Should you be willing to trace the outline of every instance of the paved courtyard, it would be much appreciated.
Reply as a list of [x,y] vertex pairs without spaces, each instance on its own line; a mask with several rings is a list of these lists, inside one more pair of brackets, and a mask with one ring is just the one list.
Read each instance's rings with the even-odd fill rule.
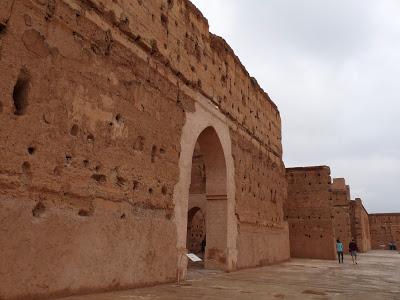
[[400,299],[400,254],[396,252],[384,251],[373,251],[360,255],[358,265],[352,265],[350,256],[345,256],[345,263],[340,265],[334,261],[328,261],[304,259],[293,259],[289,262],[277,265],[229,273],[224,273],[205,270],[192,269],[186,282],[180,286],[173,284],[167,284],[154,287],[119,292],[63,298],[63,300],[141,300],[164,299],[269,299],[350,299],[355,300],[360,299],[364,300],[383,299]]

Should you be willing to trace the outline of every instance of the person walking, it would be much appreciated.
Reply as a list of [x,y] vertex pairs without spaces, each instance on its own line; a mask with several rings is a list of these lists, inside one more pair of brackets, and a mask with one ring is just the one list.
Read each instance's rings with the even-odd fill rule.
[[338,238],[336,242],[336,247],[338,258],[339,263],[343,263],[343,244]]
[[357,257],[358,247],[354,239],[353,238],[349,244],[349,251],[352,258],[353,263],[357,264]]

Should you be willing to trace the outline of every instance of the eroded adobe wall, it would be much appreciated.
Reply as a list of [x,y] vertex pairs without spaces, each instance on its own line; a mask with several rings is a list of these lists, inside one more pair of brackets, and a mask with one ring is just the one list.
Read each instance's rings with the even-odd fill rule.
[[292,257],[328,259],[335,259],[335,237],[333,209],[333,201],[331,195],[331,186],[330,169],[326,166],[319,166],[315,167],[293,168],[286,168],[286,176],[288,187],[288,192],[287,199],[284,205],[284,213],[289,225],[290,243],[290,251]]
[[6,0],[0,2],[0,125],[0,217],[1,223],[0,298],[47,297],[53,295],[131,287],[175,280],[177,268],[176,230],[172,192],[178,180],[181,131],[187,114],[195,110],[194,99],[183,91],[183,85],[206,99],[229,119],[235,167],[237,215],[239,233],[238,248],[238,268],[286,260],[289,255],[287,228],[282,217],[282,202],[285,196],[284,171],[282,161],[280,117],[275,105],[248,74],[232,51],[221,38],[209,34],[207,22],[189,1],[142,1]]
[[[179,0],[134,1],[130,2],[122,1],[90,0],[85,2],[90,10],[90,18],[96,18],[92,13],[101,12],[104,20],[108,23],[118,27],[119,32],[143,48],[153,51],[160,61],[169,67],[185,83],[197,89],[204,95],[215,103],[223,113],[233,120],[240,129],[254,136],[254,138],[279,157],[282,153],[280,116],[276,106],[259,86],[254,78],[251,78],[232,50],[223,39],[209,33],[207,20],[201,14],[189,1]],[[75,4],[74,0],[64,0]]]
[[[180,129],[185,121],[185,112],[176,103],[178,88],[121,44],[113,41],[111,33],[99,29],[98,25],[85,18],[85,9],[75,10],[61,1],[15,1],[11,15],[6,25],[6,32],[1,36],[0,87],[2,110],[0,117],[0,171],[1,219],[0,298],[44,297],[54,294],[140,286],[152,283],[175,280],[176,270],[175,227],[172,219],[173,213],[172,191],[178,177],[178,164],[180,144]],[[187,107],[193,107],[189,98]]]
[[351,240],[352,236],[351,228],[350,199],[350,189],[346,184],[344,178],[334,178],[332,182],[331,189],[331,197],[333,201],[333,222],[335,233],[335,238],[340,240],[343,244],[345,253],[349,252],[348,251],[348,246]]
[[242,268],[252,265],[265,265],[270,264],[276,261],[282,261],[288,259],[290,255],[289,250],[289,241],[287,224],[284,220],[283,211],[283,203],[286,198],[286,190],[285,169],[281,160],[267,148],[257,142],[247,139],[245,135],[232,132],[232,138],[233,154],[235,162],[236,197],[237,201],[236,213],[238,220],[238,229],[239,233],[238,242],[238,248],[239,254],[238,263],[238,267]]
[[366,252],[371,250],[371,238],[369,222],[369,216],[362,203],[362,199],[357,198],[351,201],[351,220],[352,236],[356,241],[360,252]]
[[[269,169],[247,179],[254,185],[263,185],[265,189],[276,194],[275,200],[262,194],[264,190],[258,189],[254,198],[254,192],[248,192],[248,197],[236,194],[238,222],[243,234],[238,236],[247,238],[239,243],[239,267],[246,267],[261,263],[286,259],[288,255],[287,229],[285,223],[279,213],[285,193],[282,161],[281,122],[279,113],[275,105],[257,83],[255,79],[251,78],[231,49],[223,39],[209,33],[207,21],[195,7],[188,1],[177,0],[148,2],[144,1],[126,4],[122,1],[114,2],[96,0],[90,2],[92,6],[108,15],[110,22],[117,25],[122,32],[134,40],[142,47],[150,49],[186,84],[196,89],[213,103],[231,122],[231,134],[236,170],[235,178],[238,192],[244,183],[240,168],[249,168],[251,164],[241,165],[241,156],[247,156],[246,160],[259,157],[256,161]],[[265,248],[265,241],[273,239],[275,245],[282,245],[281,250],[270,247]],[[264,249],[260,259],[260,252],[253,250],[260,247]],[[251,206],[243,205],[247,201],[254,201]],[[245,214],[253,216],[245,221]],[[256,234],[251,233],[254,228]]]
[[400,213],[389,213],[385,214],[384,213],[380,214],[369,214],[369,222],[371,237],[371,249],[389,249],[389,243],[394,242],[399,250],[400,244]]

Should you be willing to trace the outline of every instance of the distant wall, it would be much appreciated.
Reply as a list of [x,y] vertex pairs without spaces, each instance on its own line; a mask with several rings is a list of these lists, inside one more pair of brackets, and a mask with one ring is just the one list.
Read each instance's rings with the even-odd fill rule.
[[389,249],[389,243],[394,242],[399,250],[400,244],[400,213],[384,213],[380,214],[369,214],[369,220],[371,236],[371,249]]
[[325,166],[316,166],[318,167],[290,168],[286,168],[286,176],[288,184],[288,194],[286,202],[284,204],[284,213],[289,226],[290,246],[291,256],[305,258],[332,259],[336,259],[335,240],[335,234],[333,214],[333,201],[331,195],[331,180],[329,167]]
[[286,176],[288,184],[288,196],[284,206],[285,216],[289,225],[291,257],[317,258],[332,259],[336,257],[335,240],[339,239],[344,245],[344,252],[348,253],[348,246],[352,238],[356,239],[360,252],[365,252],[371,249],[370,228],[368,214],[362,204],[362,199],[350,200],[350,189],[344,178],[334,178],[331,183],[329,166],[319,166],[315,167],[293,168],[286,168]]

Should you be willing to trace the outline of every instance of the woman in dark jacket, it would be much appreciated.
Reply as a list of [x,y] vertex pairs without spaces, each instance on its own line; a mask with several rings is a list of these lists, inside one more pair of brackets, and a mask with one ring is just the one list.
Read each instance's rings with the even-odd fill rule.
[[352,239],[352,240],[349,244],[349,251],[352,258],[353,263],[357,264],[357,257],[358,247],[354,239]]

